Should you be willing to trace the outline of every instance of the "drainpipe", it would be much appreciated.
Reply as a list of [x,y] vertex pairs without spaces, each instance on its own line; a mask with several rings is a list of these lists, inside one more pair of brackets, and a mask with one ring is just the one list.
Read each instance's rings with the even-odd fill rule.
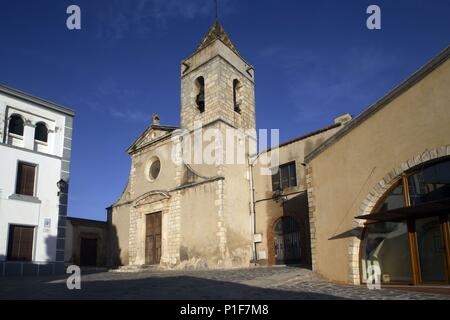
[[252,161],[250,154],[248,158],[250,185],[250,193],[251,201],[250,205],[251,223],[251,241],[254,265],[257,265],[257,257],[256,244],[254,240],[254,235],[256,232],[256,211],[255,190],[253,176],[253,167],[255,163],[258,158],[262,153],[260,153],[256,154],[256,155]]

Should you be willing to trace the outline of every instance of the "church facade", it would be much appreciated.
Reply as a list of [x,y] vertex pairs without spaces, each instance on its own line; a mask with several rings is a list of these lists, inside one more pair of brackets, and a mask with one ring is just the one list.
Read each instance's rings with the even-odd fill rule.
[[[158,116],[154,115],[153,123],[134,143],[128,151],[133,161],[128,184],[121,198],[108,210],[113,232],[117,255],[113,258],[113,264],[150,265],[158,264],[172,266],[182,263],[196,266],[217,267],[247,266],[251,259],[251,240],[249,209],[250,193],[248,185],[246,164],[228,166],[220,163],[186,163],[183,148],[177,148],[176,144],[188,139],[194,141],[195,123],[201,124],[200,136],[208,130],[224,133],[228,129],[255,129],[255,110],[253,69],[240,55],[217,20],[196,51],[181,63],[181,128],[160,125]],[[244,135],[238,143],[248,143],[249,137]],[[235,102],[238,89],[239,107]]]

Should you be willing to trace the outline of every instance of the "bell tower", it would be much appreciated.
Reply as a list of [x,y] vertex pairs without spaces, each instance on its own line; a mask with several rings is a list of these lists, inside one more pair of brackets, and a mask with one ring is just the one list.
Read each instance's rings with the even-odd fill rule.
[[200,122],[204,126],[220,121],[236,129],[255,129],[255,124],[254,68],[244,60],[217,18],[193,54],[181,62],[181,128],[193,131],[195,122]]

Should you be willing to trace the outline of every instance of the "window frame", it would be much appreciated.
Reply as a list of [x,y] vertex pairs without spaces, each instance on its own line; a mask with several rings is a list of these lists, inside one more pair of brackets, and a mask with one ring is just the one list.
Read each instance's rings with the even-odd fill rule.
[[[6,253],[6,261],[32,262],[34,260],[36,233],[36,226],[32,225],[14,224],[8,224],[7,244]],[[13,243],[11,243],[12,238],[13,234],[11,233],[13,228],[19,228],[32,230],[32,234],[31,239],[32,243],[31,248],[31,252],[30,259],[21,259],[18,257],[16,258],[11,258],[12,254],[13,247]],[[19,255],[20,257],[20,249],[19,251]]]
[[[45,122],[41,121],[40,120],[37,124],[36,122],[34,136],[34,141],[40,143],[44,144],[48,144],[48,137],[49,131],[48,126]],[[36,136],[38,126],[40,126],[41,124],[44,128],[45,126],[46,134],[46,138],[45,142],[44,140],[37,139]]]
[[[295,160],[286,163],[279,166],[276,174],[272,174],[272,191],[274,192],[278,190],[282,191],[290,188],[294,188],[298,186],[298,182],[297,171],[296,161]],[[288,186],[284,187],[283,188],[282,169],[286,167],[288,174]],[[278,177],[278,188],[274,188],[274,179],[277,175]],[[294,168],[294,173],[296,173],[292,176],[291,177],[290,167]],[[295,184],[290,184],[294,177],[295,181]]]
[[[154,155],[148,159],[144,168],[145,171],[144,172],[146,179],[148,182],[153,183],[159,179],[161,175],[163,168],[163,163],[158,155]],[[151,171],[152,166],[157,162],[159,162],[159,171],[157,176],[155,177],[152,176]]]
[[[13,136],[16,137],[23,139],[25,134],[25,119],[21,115],[17,113],[13,113],[8,119],[8,127],[7,125],[8,130],[8,134]],[[11,132],[11,120],[14,118],[19,118],[22,122],[22,134]]]
[[[372,213],[376,212],[381,207],[385,201],[399,185],[403,185],[403,191],[404,207],[411,207],[409,178],[422,170],[442,162],[450,162],[450,157],[442,157],[444,158],[435,159],[418,166],[416,166],[404,172],[400,178],[390,187],[376,203],[371,212]],[[416,219],[406,219],[405,223],[407,223],[409,238],[409,245],[411,261],[412,285],[442,285],[442,282],[431,282],[423,281],[421,276],[419,254],[418,250],[416,224]],[[362,270],[362,260],[366,242],[366,238],[369,232],[368,225],[380,223],[376,221],[365,221],[363,230],[361,235],[361,239],[359,249],[359,260],[360,282],[362,285],[367,283]],[[447,217],[447,222],[443,222],[441,217],[440,219],[442,236],[450,238],[450,224]],[[450,264],[450,255],[446,252],[447,256],[448,279],[447,283],[450,284],[450,268],[448,264]],[[398,284],[402,285],[409,284],[406,282],[393,282],[383,285],[394,285]]]
[[[39,165],[25,161],[18,160],[20,161],[17,161],[16,174],[16,180],[14,192],[18,195],[32,197],[36,197],[37,193],[37,184],[38,170],[38,166]],[[20,167],[21,165],[25,165],[30,167],[34,167],[33,189],[33,194],[31,195],[23,193],[19,190],[19,188],[23,189],[24,187],[20,185],[22,179],[20,175],[21,180],[20,178],[19,180],[19,173]]]

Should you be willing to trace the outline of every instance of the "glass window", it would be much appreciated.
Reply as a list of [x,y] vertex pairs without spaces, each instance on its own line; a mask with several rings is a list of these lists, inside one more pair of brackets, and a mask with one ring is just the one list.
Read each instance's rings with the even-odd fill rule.
[[[280,182],[280,171],[277,167],[276,173],[273,173],[272,176],[272,190],[275,191],[281,189]],[[274,171],[276,170],[271,170]]]
[[289,186],[297,186],[296,168],[295,163],[293,163],[288,166],[289,170]]
[[446,280],[445,261],[445,253],[444,244],[440,228],[439,217],[431,217],[429,218],[416,220],[416,227],[420,266],[422,280],[426,282],[441,282]]
[[376,208],[375,212],[381,212],[395,209],[404,207],[405,206],[403,190],[403,185],[401,182],[397,187],[392,190],[384,199],[382,203]]
[[289,186],[289,168],[288,166],[284,166],[280,168],[281,174],[281,185],[282,189],[288,188]]
[[284,189],[297,186],[296,167],[295,162],[294,162],[280,166],[278,172],[272,175],[272,190],[275,191],[279,189]]
[[409,187],[411,206],[417,205],[423,203],[441,199],[450,198],[450,159],[424,168],[409,177]]
[[43,123],[41,122],[36,124],[35,133],[35,140],[46,142],[48,141],[48,131],[46,125]]
[[154,180],[159,176],[161,167],[161,164],[159,159],[153,161],[150,167],[150,170],[149,174],[151,179]]
[[379,267],[381,279],[381,283],[400,282],[412,282],[410,252],[409,248],[407,223],[387,222],[373,224],[368,225],[366,230],[364,242],[364,249],[362,257],[362,269],[364,281],[367,281],[370,266],[375,269]]
[[8,126],[9,133],[16,134],[16,135],[23,136],[24,132],[24,122],[22,118],[18,115],[12,115],[9,122],[9,128]]

